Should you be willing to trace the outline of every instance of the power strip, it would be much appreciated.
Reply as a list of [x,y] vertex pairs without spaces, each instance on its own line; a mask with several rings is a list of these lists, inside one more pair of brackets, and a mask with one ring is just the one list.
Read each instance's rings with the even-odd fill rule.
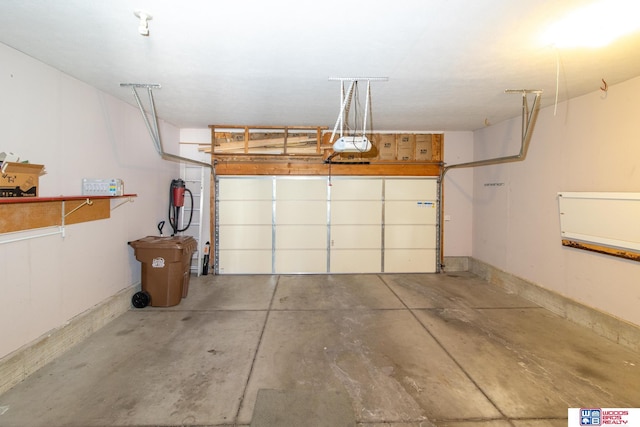
[[84,178],[82,181],[82,195],[103,196],[120,196],[124,195],[124,182],[120,179],[94,179]]

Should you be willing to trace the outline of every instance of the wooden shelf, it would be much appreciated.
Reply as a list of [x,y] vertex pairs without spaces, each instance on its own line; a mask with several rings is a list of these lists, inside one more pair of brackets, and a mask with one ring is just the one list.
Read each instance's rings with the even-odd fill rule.
[[111,209],[111,199],[131,198],[137,197],[137,194],[126,194],[122,196],[70,196],[48,197],[26,197],[4,198],[0,199],[0,233],[6,233],[55,226],[62,226],[109,218]]

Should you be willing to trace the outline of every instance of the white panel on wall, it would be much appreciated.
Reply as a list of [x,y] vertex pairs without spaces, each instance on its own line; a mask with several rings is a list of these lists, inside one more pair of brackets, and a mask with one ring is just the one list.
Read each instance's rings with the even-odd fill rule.
[[564,192],[558,194],[560,216],[561,234],[562,238],[594,243],[636,251],[640,251],[640,227],[638,223],[640,216],[640,193],[624,192]]

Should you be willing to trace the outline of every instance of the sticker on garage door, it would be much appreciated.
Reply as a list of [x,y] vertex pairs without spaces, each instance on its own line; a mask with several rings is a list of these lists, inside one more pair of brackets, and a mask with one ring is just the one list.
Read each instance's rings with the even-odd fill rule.
[[165,264],[165,262],[164,258],[160,257],[156,258],[155,257],[152,261],[152,267],[155,268],[164,268]]

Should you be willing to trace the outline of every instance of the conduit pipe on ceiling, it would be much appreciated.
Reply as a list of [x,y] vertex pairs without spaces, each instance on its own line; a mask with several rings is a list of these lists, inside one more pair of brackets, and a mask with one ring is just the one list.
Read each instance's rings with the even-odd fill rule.
[[[444,166],[439,177],[439,187],[440,198],[442,199],[444,192],[444,179],[445,175],[450,169],[459,168],[465,168],[492,165],[525,160],[534,125],[539,109],[539,101],[543,90],[538,90],[523,89],[519,90],[505,90],[505,93],[522,93],[522,117],[521,146],[518,154],[457,164]],[[443,233],[443,227],[439,224],[439,243],[440,253],[439,272],[444,266]],[[444,215],[444,205],[441,201],[440,205],[438,225],[441,221]],[[527,95],[532,92],[535,96],[530,111]]]
[[[157,114],[153,97],[152,89],[162,87],[158,84],[123,83],[121,83],[120,87],[131,87],[133,94],[151,138],[155,148],[158,153],[163,159],[195,164],[203,167],[214,168],[210,163],[203,162],[185,157],[165,152],[163,148],[159,131]],[[146,88],[148,93],[150,109],[151,110],[150,114],[153,120],[150,122],[148,115],[143,106],[137,91],[136,88]]]

